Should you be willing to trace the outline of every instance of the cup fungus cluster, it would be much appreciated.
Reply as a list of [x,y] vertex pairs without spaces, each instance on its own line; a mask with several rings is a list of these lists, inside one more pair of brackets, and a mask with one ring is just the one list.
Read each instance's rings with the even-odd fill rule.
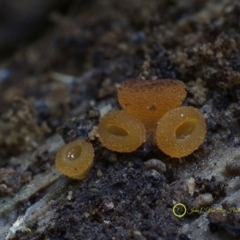
[[[120,118],[119,111],[114,111],[107,114],[102,118],[98,127],[99,139],[104,147],[117,152],[128,152],[136,150],[146,139],[146,132],[154,132],[154,137],[156,141],[158,148],[171,157],[180,158],[189,155],[199,147],[204,141],[206,133],[206,126],[204,118],[198,110],[192,107],[181,106],[186,96],[185,84],[181,81],[168,79],[151,81],[145,80],[139,80],[129,79],[122,83],[118,90],[118,99],[122,109]],[[146,131],[144,131],[141,121],[144,125]],[[135,120],[130,119],[131,115]]]
[[[206,133],[206,127],[205,120],[200,111],[193,107],[181,106],[186,96],[185,84],[181,81],[168,79],[151,81],[130,79],[123,82],[118,90],[118,99],[123,110],[111,111],[101,118],[98,128],[98,137],[103,146],[113,151],[120,152],[133,152],[147,140],[146,134],[150,132],[154,132],[154,139],[159,149],[171,157],[180,158],[189,155],[194,151],[203,143]],[[92,144],[84,140],[75,140],[62,147],[58,152],[56,158],[56,165],[60,172],[72,178],[79,179],[85,178],[93,163],[94,151]]]

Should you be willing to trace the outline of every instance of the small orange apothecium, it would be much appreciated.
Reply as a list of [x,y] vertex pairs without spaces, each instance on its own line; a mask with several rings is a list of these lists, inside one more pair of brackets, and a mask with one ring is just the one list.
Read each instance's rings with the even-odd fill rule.
[[200,111],[195,108],[191,107],[182,106],[171,110],[164,115],[158,122],[156,137],[157,145],[163,152],[172,157],[180,158],[186,156],[190,154],[198,148],[204,141],[206,133],[206,125],[205,120],[203,116]]
[[147,129],[152,128],[156,128],[157,122],[164,114],[170,110],[175,108],[181,105],[184,100],[186,96],[185,84],[179,80],[164,79],[151,81],[149,80],[138,80],[130,79],[123,82],[118,89],[118,99],[120,104],[125,111],[141,120],[144,124]]
[[88,142],[85,140],[75,140],[65,145],[61,148],[59,150],[57,153],[55,161],[56,165],[56,166],[61,173],[71,178],[78,179],[82,179],[86,177],[93,163],[94,155],[94,150],[92,144]]
[[126,111],[120,110],[112,111],[106,114],[100,121],[98,127],[98,131],[99,139],[103,146],[113,151],[120,152],[131,152],[137,149],[146,139],[146,131],[144,126],[141,121],[134,117],[135,116],[129,115]]

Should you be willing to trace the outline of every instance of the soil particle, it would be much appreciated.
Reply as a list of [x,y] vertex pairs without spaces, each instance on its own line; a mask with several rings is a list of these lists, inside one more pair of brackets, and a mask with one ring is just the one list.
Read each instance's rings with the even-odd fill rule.
[[23,173],[19,172],[12,168],[8,168],[10,167],[6,168],[0,168],[0,196],[5,196],[9,195],[12,196],[21,189],[22,186],[31,181],[32,177],[32,175],[30,171],[26,171]]
[[94,125],[95,125],[93,121],[82,119],[84,120],[77,119],[79,120],[74,120],[65,122],[63,125],[64,126],[59,127],[57,131],[63,138],[66,143],[70,142],[76,139],[86,139],[91,131]]
[[225,181],[217,181],[215,177],[213,177],[209,180],[210,179],[202,179],[197,177],[196,179],[195,177],[195,182],[197,187],[199,188],[201,193],[210,193],[214,196],[213,197],[217,199],[217,198],[221,197],[226,196],[227,184]]
[[215,232],[224,230],[229,233],[229,235],[233,236],[235,237],[240,236],[240,214],[238,213],[210,213],[208,216],[209,223],[209,227],[210,231]]
[[199,208],[208,206],[212,205],[212,204],[214,201],[212,194],[208,193],[203,193],[205,194],[199,194],[201,195],[197,196],[193,203],[193,206],[199,209]]
[[166,166],[161,160],[155,159],[149,159],[151,160],[146,160],[148,161],[144,162],[144,164],[148,170],[150,169],[154,169],[159,172],[162,173],[162,172],[166,172]]
[[240,156],[236,155],[233,159],[228,160],[226,164],[226,169],[225,169],[228,174],[234,176],[239,176],[240,174]]
[[24,151],[28,151],[37,147],[39,143],[43,142],[44,136],[49,130],[46,124],[38,125],[35,110],[23,99],[19,98],[15,98],[13,102],[12,108],[7,112],[3,114],[0,120],[0,142],[1,150],[0,155],[4,156],[15,155],[20,152]]

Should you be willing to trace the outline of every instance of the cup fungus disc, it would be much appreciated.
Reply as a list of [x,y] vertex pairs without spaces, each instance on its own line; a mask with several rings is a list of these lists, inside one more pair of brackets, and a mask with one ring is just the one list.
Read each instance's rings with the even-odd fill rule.
[[158,147],[166,154],[172,157],[180,158],[186,156],[190,154],[198,148],[204,141],[206,133],[206,125],[205,120],[203,116],[200,111],[195,108],[191,107],[182,106],[171,110],[164,115],[158,122],[156,134],[156,139]]

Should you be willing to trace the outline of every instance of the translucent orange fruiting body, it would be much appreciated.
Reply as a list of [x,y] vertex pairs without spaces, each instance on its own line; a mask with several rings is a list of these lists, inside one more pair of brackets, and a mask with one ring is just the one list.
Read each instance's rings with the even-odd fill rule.
[[198,148],[204,141],[206,133],[206,125],[205,120],[203,116],[196,108],[183,106],[175,109],[171,110],[164,115],[158,122],[156,134],[156,139],[158,147],[166,154],[172,157],[180,158],[186,156],[190,154]]
[[147,80],[139,80],[129,79],[122,83],[118,90],[118,99],[120,104],[125,111],[141,120],[144,124],[147,129],[152,128],[156,128],[157,122],[164,114],[170,110],[175,108],[181,105],[186,96],[185,84],[179,80],[163,79],[165,80],[155,80],[151,81]]
[[82,179],[86,177],[93,163],[94,155],[94,150],[92,144],[84,140],[75,140],[65,145],[61,148],[59,150],[57,153],[55,161],[56,165],[56,166],[61,173],[71,178],[78,179]]
[[146,131],[144,125],[135,117],[130,115],[125,111],[119,110],[121,111],[114,111],[110,112],[103,117],[100,121],[98,128],[99,139],[103,146],[113,151],[120,152],[131,152],[137,149],[146,139]]

